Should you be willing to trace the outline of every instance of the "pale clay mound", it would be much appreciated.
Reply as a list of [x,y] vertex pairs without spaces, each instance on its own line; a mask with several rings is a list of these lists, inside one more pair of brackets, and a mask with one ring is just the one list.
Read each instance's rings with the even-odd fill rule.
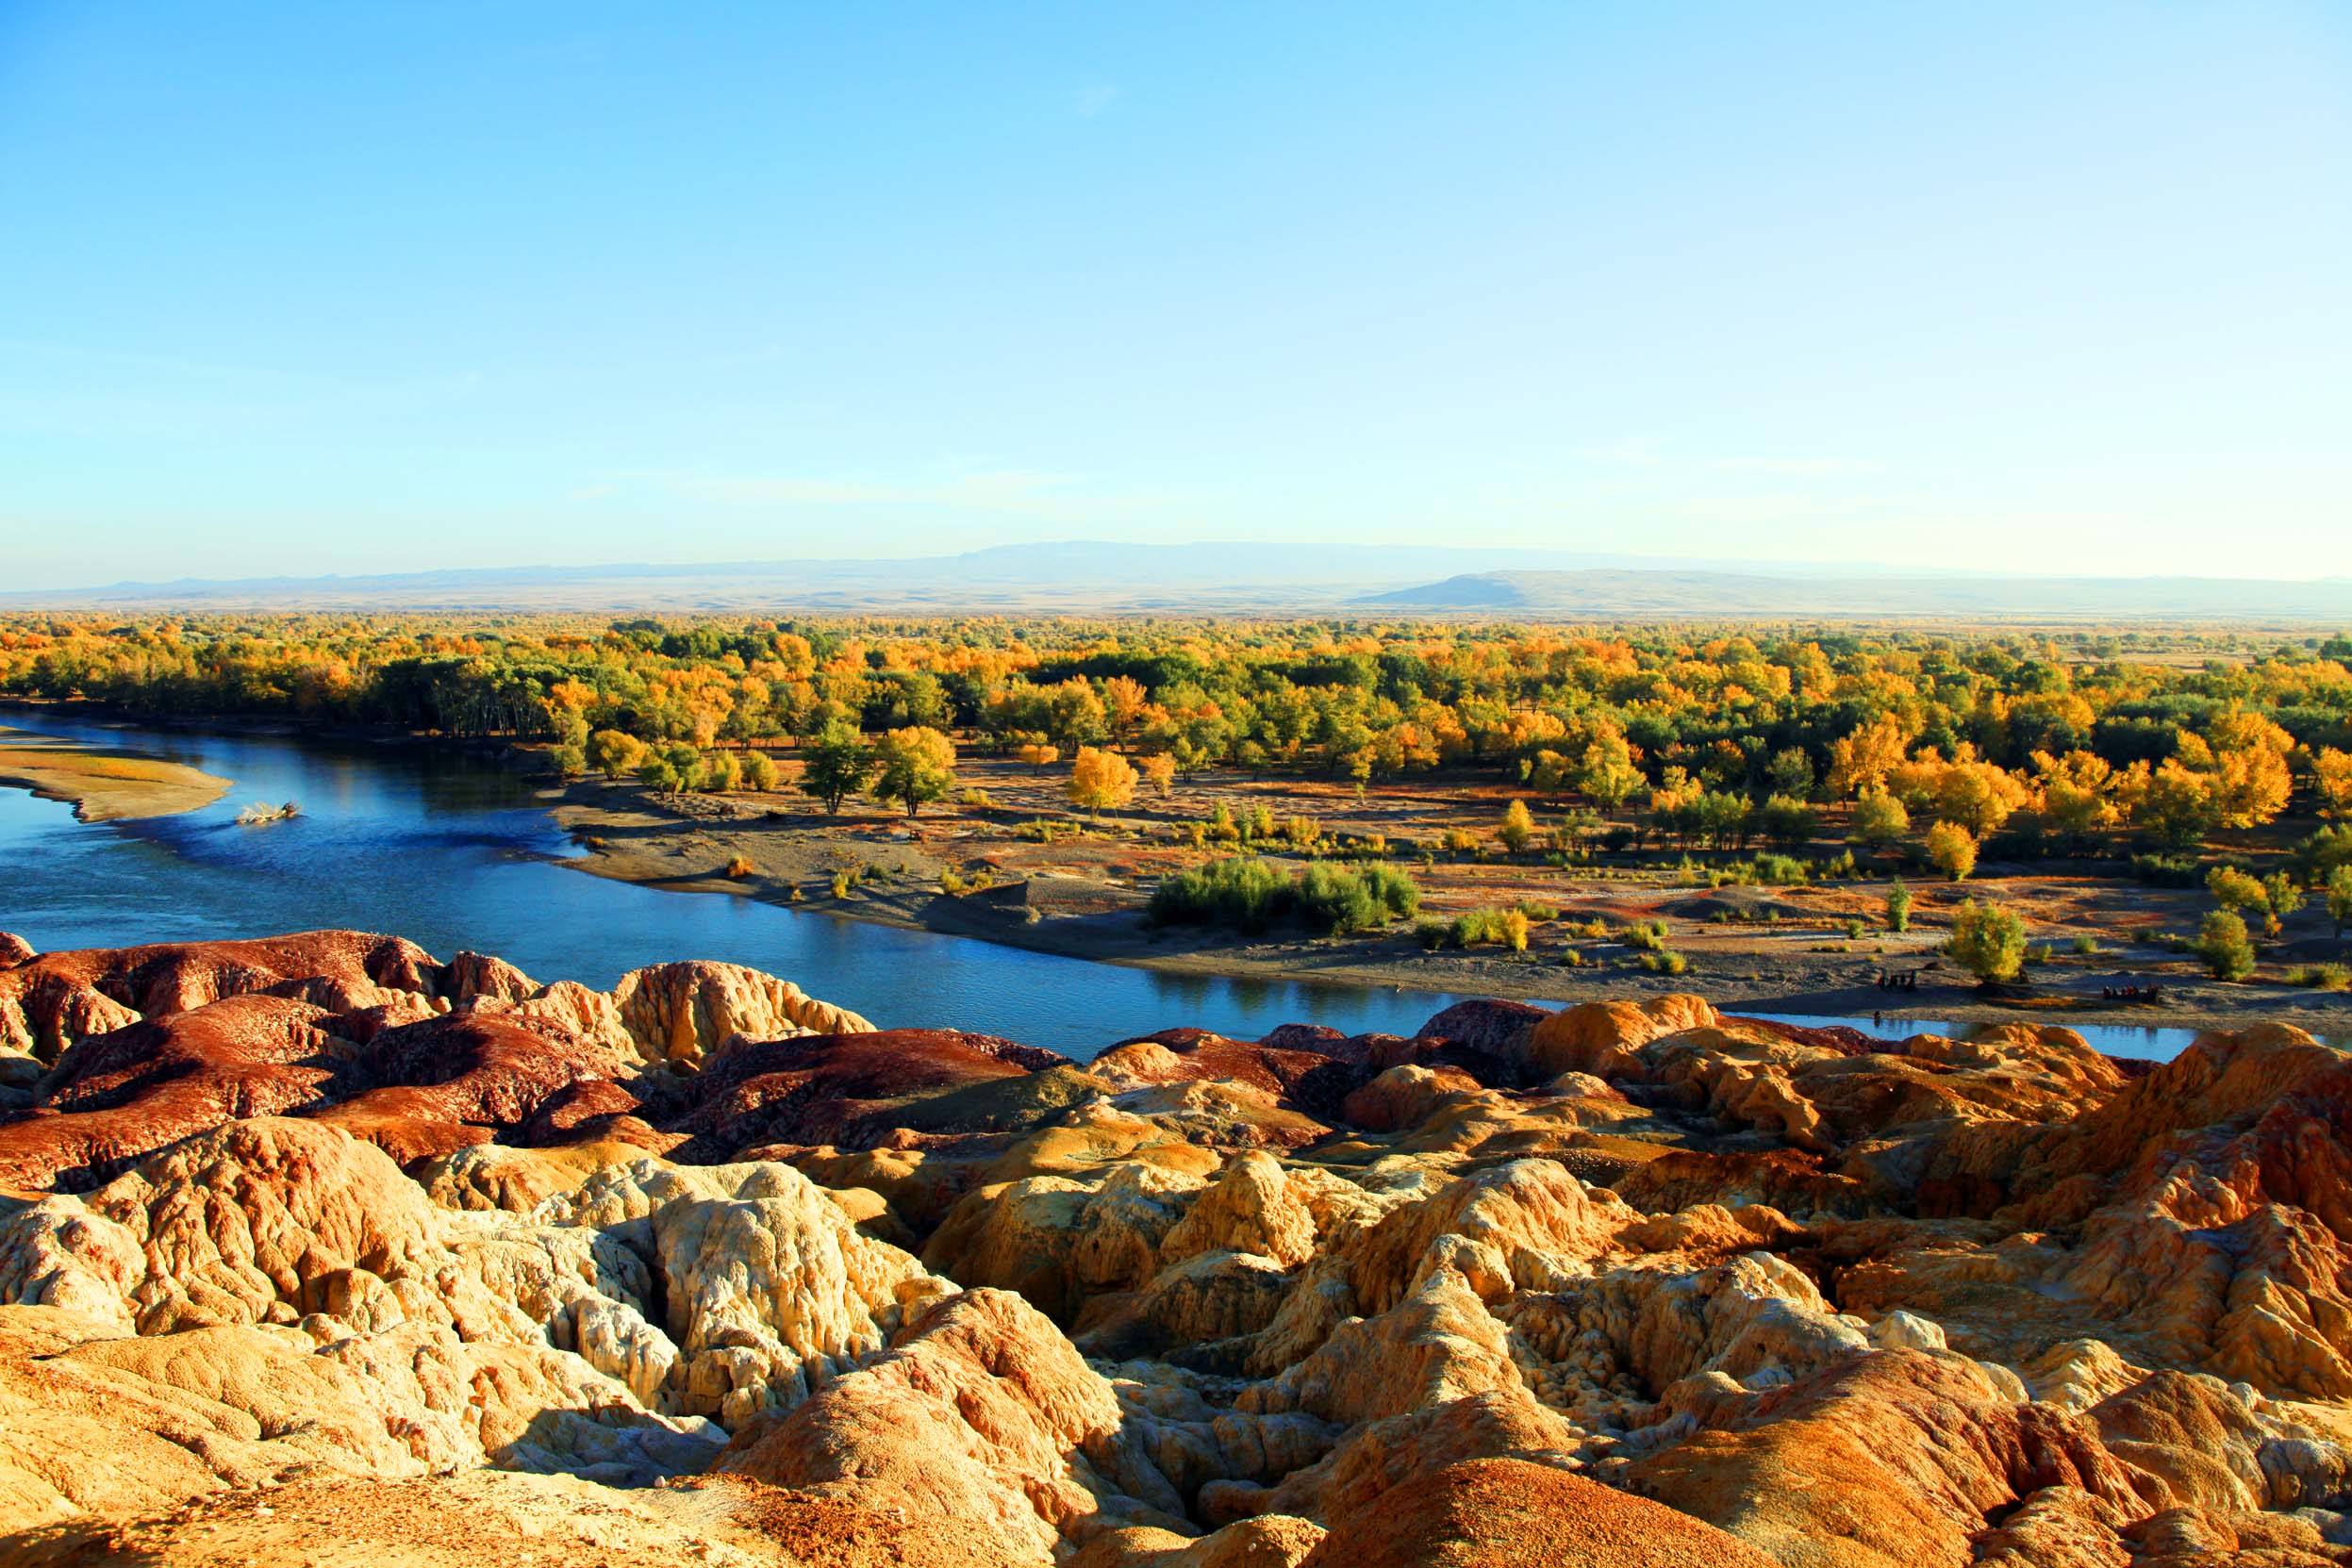
[[0,1561],[68,1564],[1065,1564],[1071,1568],[1386,1568],[1427,1563],[1724,1568],[2257,1568],[2352,1562],[2352,1058],[2278,1026],[2210,1035],[2177,1062],[2135,1076],[2062,1030],[2016,1027],[1887,1048],[1721,1016],[1695,996],[1566,1010],[1465,1003],[1410,1040],[1288,1028],[1254,1045],[1183,1030],[1119,1045],[1085,1065],[986,1035],[873,1029],[773,978],[719,964],[660,965],[602,994],[358,933],[44,955],[0,936]]

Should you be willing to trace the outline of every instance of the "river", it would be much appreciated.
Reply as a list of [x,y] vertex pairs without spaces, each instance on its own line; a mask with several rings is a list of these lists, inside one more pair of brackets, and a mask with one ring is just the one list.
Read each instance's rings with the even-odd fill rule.
[[[66,805],[0,787],[0,923],[44,951],[344,927],[401,933],[443,958],[466,947],[505,958],[543,982],[568,978],[606,989],[630,968],[673,958],[721,959],[765,969],[886,1026],[943,1025],[1005,1036],[1086,1059],[1118,1039],[1183,1024],[1251,1039],[1286,1021],[1409,1034],[1458,996],[1387,987],[1180,976],[1019,949],[969,938],[891,928],[720,894],[664,892],[582,873],[561,864],[576,854],[532,781],[494,759],[433,748],[157,730],[0,710],[0,725],[165,757],[236,781],[220,803],[175,817],[86,825]],[[2094,1046],[2116,1055],[2170,1058],[2193,1037],[2191,1030],[2085,1026]],[[1925,1018],[1782,1017],[1849,1024],[1891,1040],[1941,1024]],[[233,821],[245,802],[299,801],[300,818],[257,829]]]

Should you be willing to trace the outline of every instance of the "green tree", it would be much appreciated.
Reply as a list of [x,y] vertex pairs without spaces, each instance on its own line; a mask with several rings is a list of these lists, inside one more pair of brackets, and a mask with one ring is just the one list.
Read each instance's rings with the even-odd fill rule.
[[2217,865],[2207,875],[2206,885],[2220,910],[2235,913],[2249,908],[2266,908],[2267,903],[2264,886],[2259,880],[2235,867]]
[[2254,968],[2255,953],[2244,920],[2238,914],[2222,908],[2207,913],[2192,949],[2203,960],[2216,979],[2234,982],[2244,979]]
[[874,791],[879,799],[904,802],[909,817],[918,816],[920,804],[947,797],[955,784],[955,753],[952,741],[941,732],[921,726],[909,726],[888,731],[874,746],[873,753],[878,768]]
[[2352,924],[2352,864],[2338,865],[2329,875],[2325,886],[2326,907],[2333,924],[2335,937],[2342,938],[2346,924]]
[[829,815],[837,814],[842,801],[863,791],[874,775],[878,762],[859,733],[844,719],[829,720],[807,746],[798,789],[823,802]]
[[1910,926],[1910,917],[1913,900],[1913,894],[1899,878],[1890,884],[1885,899],[1886,920],[1889,930],[1898,933],[1908,932]]
[[2008,982],[2019,972],[2027,947],[2024,922],[2015,913],[1998,905],[1971,900],[1959,911],[1946,952],[1983,982]]
[[680,788],[682,782],[676,769],[670,760],[659,752],[646,751],[640,758],[636,770],[639,781],[649,788],[661,791],[673,791]]
[[1910,830],[1909,813],[1900,801],[1881,787],[1865,792],[1856,802],[1851,817],[1850,837],[1856,842],[1880,850],[1885,850],[1899,842]]
[[1775,794],[1803,799],[1811,793],[1814,783],[1814,772],[1811,762],[1802,748],[1789,747],[1774,752],[1766,767],[1766,781]]
[[2266,905],[2273,916],[2282,921],[2295,914],[2307,900],[2304,891],[2292,876],[2283,871],[2275,871],[2262,879],[2261,885]]
[[776,770],[774,763],[764,751],[753,751],[743,759],[741,768],[741,784],[743,788],[754,792],[766,792],[772,789],[776,781]]
[[1811,840],[1818,828],[1817,816],[1814,808],[1801,800],[1787,794],[1774,794],[1760,808],[1758,822],[1764,838],[1784,850],[1793,849]]

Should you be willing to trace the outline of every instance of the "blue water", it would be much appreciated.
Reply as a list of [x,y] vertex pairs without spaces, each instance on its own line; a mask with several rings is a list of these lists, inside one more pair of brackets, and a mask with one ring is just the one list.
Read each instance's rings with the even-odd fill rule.
[[[543,982],[568,978],[605,989],[630,968],[672,958],[720,958],[770,971],[886,1026],[943,1025],[1003,1035],[1086,1059],[1118,1039],[1182,1024],[1252,1039],[1287,1021],[1408,1034],[1459,996],[1390,987],[1179,976],[1027,951],[968,938],[899,930],[730,896],[660,891],[584,874],[561,864],[577,853],[553,821],[538,785],[494,760],[431,749],[150,730],[0,710],[0,725],[161,756],[236,781],[224,801],[198,812],[130,822],[80,824],[66,805],[0,787],[0,924],[43,950],[347,927],[405,934],[442,958],[466,947],[505,957]],[[2190,1030],[2073,1025],[2110,1054],[2169,1059],[2195,1036]],[[1890,1041],[1953,1027],[1931,1019],[1784,1015],[1794,1023],[1843,1023]],[[299,801],[300,818],[258,829],[234,823],[243,803]]]
[[[467,948],[502,956],[543,982],[569,978],[604,989],[631,968],[673,958],[718,958],[770,971],[886,1026],[943,1025],[1002,1035],[1086,1058],[1121,1038],[1185,1023],[1249,1039],[1289,1021],[1409,1034],[1458,996],[1377,987],[1174,976],[876,925],[728,896],[660,891],[584,874],[561,864],[577,853],[555,824],[538,785],[492,760],[431,749],[150,730],[0,711],[0,725],[161,756],[236,781],[221,802],[191,814],[125,822],[77,823],[67,805],[0,787],[0,924],[43,950],[347,927],[405,934],[442,958]],[[299,818],[256,829],[233,821],[242,804],[298,801]]]

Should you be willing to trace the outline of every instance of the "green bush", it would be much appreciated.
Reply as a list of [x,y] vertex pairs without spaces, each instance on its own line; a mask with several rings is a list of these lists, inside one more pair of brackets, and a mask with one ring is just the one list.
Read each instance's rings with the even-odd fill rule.
[[1659,951],[1665,949],[1668,937],[1668,932],[1665,920],[1648,922],[1637,922],[1626,928],[1621,934],[1621,941],[1639,951]]
[[2181,888],[2198,885],[2202,880],[2196,861],[2190,856],[2142,853],[2132,856],[2131,867],[2135,879],[2148,885]]
[[1640,967],[1648,972],[1677,975],[1684,973],[1687,967],[1687,961],[1683,955],[1674,950],[1663,949],[1642,952],[1637,959]]
[[1516,951],[1525,951],[1528,945],[1528,921],[1524,914],[1515,908],[1481,908],[1456,917],[1449,931],[1448,939],[1450,946],[1463,949],[1482,945],[1501,945]]
[[2352,968],[2339,963],[2323,963],[2315,965],[2296,966],[2287,977],[2290,983],[2328,992],[2342,992],[2352,988]]
[[1419,909],[1420,891],[1410,874],[1393,866],[1375,864],[1353,867],[1320,861],[1307,867],[1295,880],[1285,878],[1279,868],[1256,857],[1229,857],[1162,879],[1148,906],[1147,918],[1156,924],[1207,924],[1257,933],[1282,918],[1331,934],[1380,929],[1393,918],[1413,916]]
[[2101,950],[2096,937],[2089,933],[2081,933],[2073,938],[2071,946],[2074,953],[2079,956],[2090,957],[2098,955]]
[[1154,924],[1203,924],[1234,928],[1252,933],[1264,930],[1275,916],[1277,899],[1287,889],[1287,881],[1277,868],[1256,857],[1228,857],[1164,878],[1153,891],[1146,916]]
[[2313,834],[2297,848],[2296,858],[2308,883],[2316,886],[2326,886],[2338,867],[2352,866],[2352,822],[2339,822]]
[[2255,954],[2245,923],[2241,916],[2226,909],[2208,912],[2191,949],[2206,965],[2216,979],[2232,982],[2244,980],[2255,967]]
[[1913,901],[1913,895],[1902,880],[1898,879],[1889,886],[1885,900],[1886,920],[1889,930],[1897,933],[1907,932],[1910,927],[1910,916]]

